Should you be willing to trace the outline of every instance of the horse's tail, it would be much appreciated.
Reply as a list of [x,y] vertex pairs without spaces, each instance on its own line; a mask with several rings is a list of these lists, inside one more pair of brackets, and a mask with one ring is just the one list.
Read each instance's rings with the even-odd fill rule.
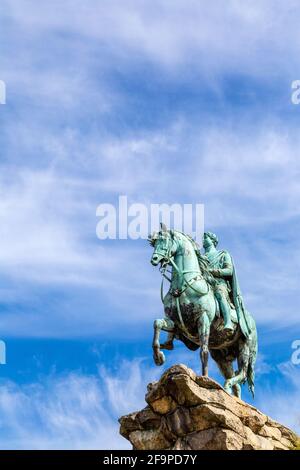
[[249,347],[250,351],[250,353],[247,371],[247,380],[249,389],[254,399],[255,384],[254,386],[255,376],[255,366],[257,355],[258,348],[257,337],[257,333],[255,324],[253,319],[252,331],[249,339],[250,343]]

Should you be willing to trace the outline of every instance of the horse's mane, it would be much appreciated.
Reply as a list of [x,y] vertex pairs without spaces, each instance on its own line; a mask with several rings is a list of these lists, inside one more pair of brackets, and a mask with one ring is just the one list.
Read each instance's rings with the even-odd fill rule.
[[189,235],[184,233],[177,230],[175,230],[172,232],[179,234],[187,239],[191,243],[198,260],[199,267],[204,279],[211,285],[213,286],[215,284],[215,280],[209,271],[209,262],[206,257],[203,256],[200,251],[200,247],[198,243]]

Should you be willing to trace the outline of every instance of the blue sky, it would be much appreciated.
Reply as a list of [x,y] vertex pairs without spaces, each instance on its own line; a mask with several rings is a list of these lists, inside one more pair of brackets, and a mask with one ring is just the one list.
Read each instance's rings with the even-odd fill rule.
[[[300,366],[291,364],[292,342],[300,337],[299,302],[299,243],[300,107],[291,104],[291,82],[299,78],[299,2],[217,0],[213,2],[172,0],[71,0],[2,0],[0,8],[0,77],[7,85],[7,104],[0,106],[0,281],[0,337],[7,343],[7,365],[0,367],[0,448],[128,448],[127,442],[118,435],[117,416],[143,406],[146,383],[158,377],[162,370],[152,365],[151,341],[153,320],[162,314],[159,294],[160,276],[150,264],[151,250],[145,241],[99,241],[96,236],[96,208],[101,202],[118,202],[118,195],[125,194],[130,202],[153,203],[205,203],[205,227],[218,233],[221,247],[229,250],[234,257],[247,306],[257,320],[260,342],[255,405],[300,432]],[[175,351],[167,355],[166,368],[179,361],[199,370],[198,356],[177,345]],[[211,376],[221,380],[211,360]]]

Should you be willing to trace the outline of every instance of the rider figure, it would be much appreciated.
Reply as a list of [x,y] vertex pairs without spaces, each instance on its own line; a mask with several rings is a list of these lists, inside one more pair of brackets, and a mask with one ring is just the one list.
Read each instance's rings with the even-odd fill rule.
[[218,238],[213,232],[205,232],[203,238],[203,245],[205,252],[204,256],[208,259],[210,268],[209,271],[215,280],[214,292],[224,319],[224,330],[233,331],[233,326],[231,320],[231,312],[230,303],[231,303],[229,295],[231,289],[230,285],[230,281],[233,274],[233,263],[230,254],[224,250],[218,251],[216,248],[218,244]]

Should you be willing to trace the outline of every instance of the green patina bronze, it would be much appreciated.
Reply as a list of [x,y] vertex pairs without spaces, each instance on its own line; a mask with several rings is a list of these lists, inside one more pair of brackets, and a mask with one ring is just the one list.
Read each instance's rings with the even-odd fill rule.
[[[166,361],[162,349],[172,350],[174,338],[181,340],[189,349],[194,350],[200,349],[200,355],[203,375],[208,376],[208,352],[213,357],[225,379],[225,389],[236,396],[241,397],[241,384],[247,381],[252,394],[254,395],[254,368],[257,352],[257,335],[255,322],[253,318],[245,308],[231,254],[224,250],[217,250],[218,240],[216,235],[210,232],[204,233],[203,244],[205,252],[201,254],[199,247],[195,241],[187,235],[175,230],[169,230],[161,223],[161,230],[149,238],[150,244],[155,248],[150,262],[155,266],[159,265],[162,275],[161,296],[164,307],[165,317],[154,321],[154,329],[153,350],[155,363],[160,366]],[[164,344],[160,344],[160,331],[168,331],[168,338]],[[170,287],[166,295],[163,294],[163,279],[170,281]],[[234,372],[233,363],[236,359],[238,364],[238,371]]]

